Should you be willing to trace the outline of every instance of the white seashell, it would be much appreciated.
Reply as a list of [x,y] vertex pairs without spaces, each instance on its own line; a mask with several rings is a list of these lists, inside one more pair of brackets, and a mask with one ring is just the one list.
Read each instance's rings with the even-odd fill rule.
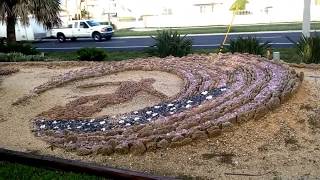
[[187,107],[185,108],[191,108],[193,106],[189,104],[185,106]]
[[200,94],[205,95],[209,94],[208,93],[208,91],[204,91]]
[[206,99],[209,100],[213,98],[213,96],[211,95],[209,96],[207,96]]
[[140,119],[139,117],[135,117],[134,120],[137,121]]
[[124,123],[124,120],[120,120],[119,123],[122,124]]

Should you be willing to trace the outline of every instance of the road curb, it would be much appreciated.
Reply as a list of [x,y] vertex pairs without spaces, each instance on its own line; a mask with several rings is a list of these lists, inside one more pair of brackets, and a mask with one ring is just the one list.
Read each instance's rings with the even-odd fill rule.
[[16,151],[0,148],[0,160],[14,163],[18,163],[32,166],[50,169],[56,169],[64,171],[70,171],[80,173],[85,173],[108,178],[127,179],[151,180],[170,180],[175,179],[170,177],[155,176],[139,172],[129,170],[112,168],[91,163],[81,162],[82,161],[64,159],[51,156],[45,156],[28,153]]

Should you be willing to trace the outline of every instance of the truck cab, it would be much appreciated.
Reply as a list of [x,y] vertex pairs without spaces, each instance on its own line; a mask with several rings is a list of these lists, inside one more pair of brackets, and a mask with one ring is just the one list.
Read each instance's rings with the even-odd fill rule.
[[70,39],[74,41],[78,38],[92,38],[96,41],[100,41],[104,39],[106,40],[110,40],[113,35],[114,31],[111,25],[102,25],[97,22],[93,20],[76,20],[69,23],[68,23],[67,27],[61,28],[52,29],[51,31],[51,35],[56,38],[57,38],[59,42],[64,42],[67,40],[65,39]]

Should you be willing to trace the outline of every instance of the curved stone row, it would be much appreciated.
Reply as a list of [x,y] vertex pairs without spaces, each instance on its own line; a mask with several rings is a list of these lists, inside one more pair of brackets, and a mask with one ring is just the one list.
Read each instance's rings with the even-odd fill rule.
[[20,71],[18,70],[20,69],[15,68],[1,67],[0,68],[0,76],[10,75],[13,74]]
[[80,155],[86,155],[92,153],[108,155],[112,153],[130,153],[139,154],[161,148],[181,146],[197,140],[216,136],[229,129],[235,124],[252,119],[259,119],[269,111],[275,109],[297,91],[303,79],[303,74],[298,74],[287,66],[257,56],[245,54],[220,54],[216,56],[204,56],[192,55],[180,58],[169,57],[164,59],[156,58],[142,59],[98,65],[71,72],[55,77],[50,81],[33,89],[30,93],[17,100],[15,104],[21,103],[48,90],[79,80],[94,77],[98,77],[120,72],[133,70],[156,71],[164,71],[178,75],[184,81],[184,88],[175,96],[164,99],[162,103],[133,112],[112,117],[105,116],[96,118],[88,117],[82,117],[70,119],[56,119],[49,115],[57,108],[41,114],[34,119],[36,135],[41,136],[51,144],[71,151],[75,151]]

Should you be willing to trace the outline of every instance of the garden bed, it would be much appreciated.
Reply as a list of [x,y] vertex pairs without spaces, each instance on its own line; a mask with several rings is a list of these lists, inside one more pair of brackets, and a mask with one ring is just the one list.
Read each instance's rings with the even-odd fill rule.
[[315,77],[320,75],[319,70],[303,69],[293,70],[287,66],[250,55],[228,55],[190,56],[179,59],[170,57],[165,59],[151,58],[122,62],[100,63],[72,62],[58,63],[10,64],[2,65],[3,69],[15,68],[12,75],[1,76],[0,95],[0,126],[1,146],[12,149],[40,154],[49,154],[65,158],[92,161],[111,166],[126,168],[163,175],[206,178],[224,176],[233,177],[232,173],[242,173],[260,175],[266,173],[265,177],[288,176],[302,176],[308,173],[312,176],[319,176],[317,169],[319,157],[318,153],[320,145],[317,120],[319,96],[319,85]]

